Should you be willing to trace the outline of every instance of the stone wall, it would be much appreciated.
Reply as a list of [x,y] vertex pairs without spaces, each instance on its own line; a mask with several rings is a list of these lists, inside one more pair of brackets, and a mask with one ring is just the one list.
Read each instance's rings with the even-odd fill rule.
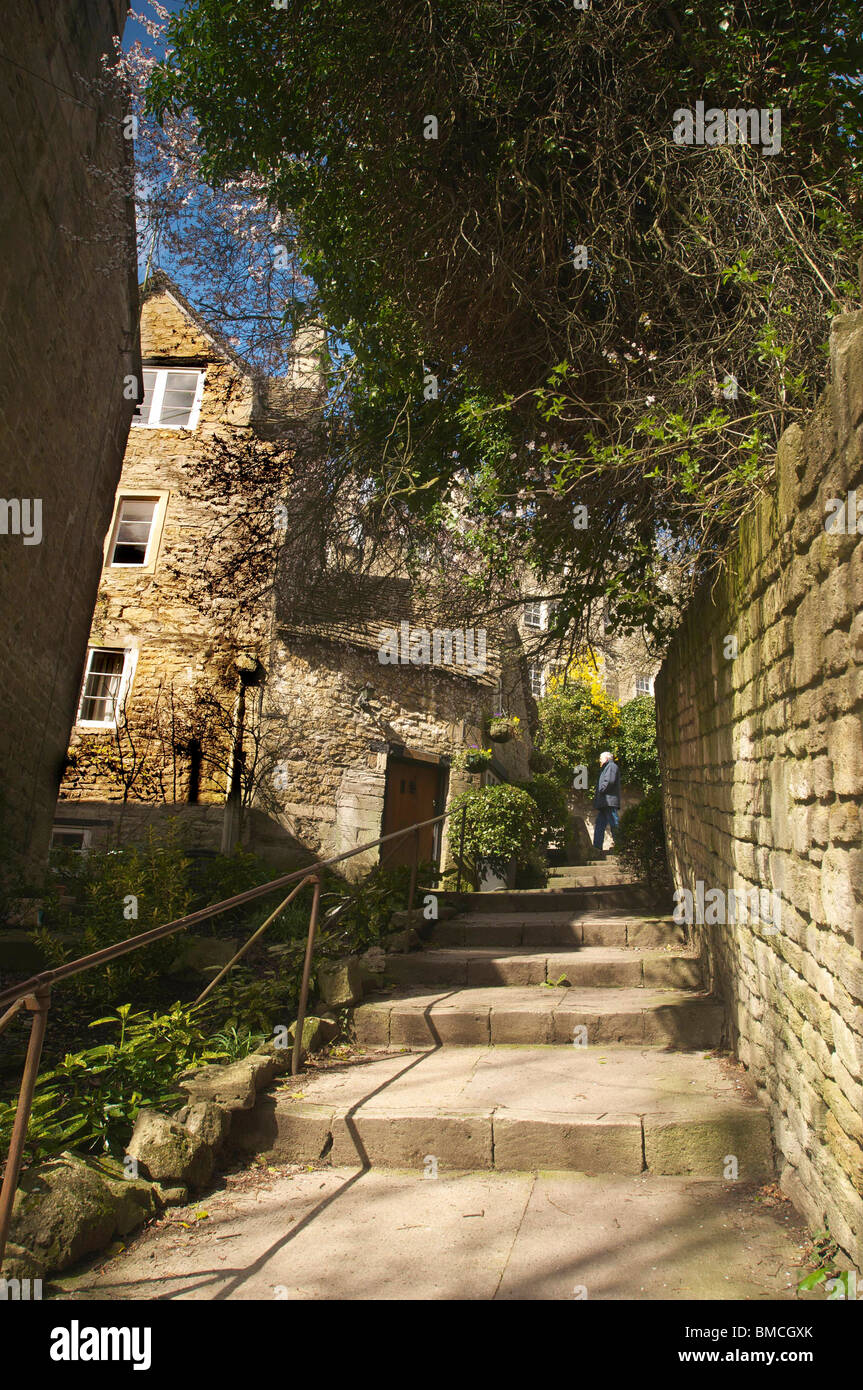
[[[483,722],[497,705],[497,666],[490,650],[488,669],[481,677],[424,666],[380,664],[374,645],[317,640],[281,631],[273,644],[262,723],[281,752],[285,788],[268,799],[273,821],[288,833],[288,843],[301,842],[323,858],[340,854],[381,834],[388,752],[400,747],[407,757],[449,759],[467,745],[484,743]],[[529,743],[526,739],[495,746],[499,775],[514,781],[527,780]],[[521,681],[507,671],[507,710],[526,725],[527,713]],[[470,775],[453,770],[449,773],[446,801],[470,783]],[[377,860],[377,851],[352,861],[352,877]],[[367,709],[357,706],[357,697],[366,682],[375,688]],[[442,846],[447,863],[446,835]]]
[[774,490],[745,517],[727,571],[716,585],[707,584],[688,609],[657,680],[658,723],[671,867],[677,888],[776,894],[712,924],[719,900],[715,894],[692,928],[716,990],[728,1006],[729,1039],[770,1111],[782,1187],[816,1228],[827,1228],[859,1269],[863,1260],[863,852],[860,839],[863,779],[863,504],[858,525],[847,506],[848,532],[826,530],[826,523],[855,490],[863,503],[863,313],[836,319],[831,336],[832,382],[805,429],[793,425],[780,440]]
[[[130,149],[122,137],[122,114],[95,86],[102,57],[125,22],[126,0],[70,0],[63,4],[15,5],[3,13],[0,85],[0,184],[4,190],[0,215],[4,253],[0,282],[0,329],[4,362],[0,393],[0,454],[3,458],[0,515],[0,785],[5,806],[4,856],[38,870],[46,858],[53,810],[75,707],[102,559],[102,543],[109,521],[134,401],[124,397],[124,378],[139,375],[133,209],[122,188]],[[25,499],[42,504],[42,541],[27,545],[5,503]]]

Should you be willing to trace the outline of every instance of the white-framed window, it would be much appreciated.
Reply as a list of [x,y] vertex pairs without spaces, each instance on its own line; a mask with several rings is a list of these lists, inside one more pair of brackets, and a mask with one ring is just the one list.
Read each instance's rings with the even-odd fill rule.
[[203,389],[204,370],[194,368],[169,368],[143,367],[144,399],[136,409],[132,419],[132,426],[168,429],[195,429],[198,420]]
[[104,543],[104,564],[106,569],[127,568],[154,572],[159,552],[169,496],[169,491],[123,489],[117,495],[113,519]]
[[121,495],[118,499],[115,518],[109,547],[108,562],[111,567],[138,567],[147,565],[151,557],[155,518],[160,501],[158,497],[142,497]]
[[525,626],[534,629],[540,630],[544,627],[543,618],[543,605],[542,601],[530,600],[525,603],[524,608],[523,620]]
[[650,676],[642,674],[638,674],[635,681],[636,695],[651,695],[653,692],[653,681]]
[[92,840],[92,832],[89,828],[83,827],[61,826],[57,825],[52,828],[51,849],[63,848],[84,852],[91,847]]
[[129,689],[136,655],[132,648],[90,647],[88,651],[77,721],[79,725],[94,727],[111,727],[116,724],[118,713]]
[[530,692],[534,699],[541,699],[544,693],[545,679],[545,673],[543,664],[538,662],[531,662],[528,667],[528,676]]

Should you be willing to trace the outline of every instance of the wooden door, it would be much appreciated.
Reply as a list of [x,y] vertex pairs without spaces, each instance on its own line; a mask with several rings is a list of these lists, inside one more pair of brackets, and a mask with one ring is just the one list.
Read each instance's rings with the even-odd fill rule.
[[[390,757],[387,768],[383,835],[387,835],[416,823],[434,818],[437,813],[437,802],[440,779],[439,767],[435,764]],[[402,841],[381,845],[381,859],[386,867],[413,863],[414,837],[408,834]],[[419,860],[427,862],[434,857],[435,827],[429,825],[419,832]]]

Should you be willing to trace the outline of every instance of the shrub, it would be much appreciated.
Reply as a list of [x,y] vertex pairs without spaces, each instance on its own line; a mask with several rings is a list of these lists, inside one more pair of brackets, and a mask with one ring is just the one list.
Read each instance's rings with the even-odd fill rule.
[[[124,1004],[110,1016],[92,1021],[90,1028],[110,1027],[119,1032],[117,1039],[65,1055],[55,1067],[40,1074],[36,1086],[26,1148],[27,1157],[38,1162],[69,1147],[88,1153],[107,1152],[122,1156],[138,1111],[148,1106],[171,1109],[183,1101],[175,1080],[179,1072],[198,1063],[231,1060],[231,1050],[217,1043],[211,1045],[188,1008],[178,1004],[164,1014],[133,1013],[130,1004]],[[0,1131],[9,1132],[17,1104],[0,1102]],[[247,1051],[253,1050],[254,1040],[249,1036]]]
[[[58,888],[46,899],[42,929],[35,934],[51,966],[117,943],[185,915],[191,909],[192,893],[189,878],[190,864],[177,826],[170,822],[157,830],[152,828],[141,842],[113,850],[78,855],[68,854],[54,857]],[[167,938],[101,967],[70,979],[65,988],[80,1004],[98,1008],[147,989],[151,983],[162,978],[178,952],[177,938]],[[65,944],[54,933],[56,929],[75,935],[74,943]]]
[[620,729],[619,740],[621,776],[624,781],[638,784],[646,794],[660,785],[660,773],[657,747],[655,705],[653,696],[641,695],[623,705],[620,710]]
[[537,773],[530,782],[524,784],[524,788],[536,803],[539,814],[539,839],[546,847],[550,841],[560,844],[565,843],[568,835],[570,818],[569,814],[566,789],[556,777],[543,773]]
[[657,900],[670,897],[672,886],[668,865],[661,790],[655,786],[638,804],[630,808],[621,815],[617,850],[622,865],[646,884]]
[[567,684],[552,683],[549,693],[539,701],[539,729],[537,737],[537,752],[547,763],[549,771],[567,786],[571,783],[574,768],[580,766],[591,767],[597,763],[600,752],[606,748],[615,749],[619,734],[619,712],[617,704],[606,694],[596,673],[590,674],[576,666],[568,675]]
[[522,788],[504,782],[486,787],[469,789],[453,799],[451,805],[455,814],[467,807],[465,827],[465,851],[472,859],[487,859],[498,872],[504,871],[512,857],[524,859],[535,845],[539,832],[539,813],[536,801]]

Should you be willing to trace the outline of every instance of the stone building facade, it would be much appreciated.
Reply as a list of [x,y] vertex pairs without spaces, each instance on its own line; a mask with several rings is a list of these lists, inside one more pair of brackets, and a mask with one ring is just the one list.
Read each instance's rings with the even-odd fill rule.
[[832,382],[805,429],[792,425],[779,442],[775,490],[745,518],[726,573],[696,596],[674,638],[657,682],[658,726],[670,860],[676,888],[690,892],[691,928],[713,987],[727,1005],[730,1040],[769,1110],[783,1188],[819,1231],[826,1227],[858,1271],[863,1263],[863,734],[863,504],[863,343],[863,312],[834,320],[831,338]]
[[2,855],[8,871],[26,873],[34,883],[46,861],[54,806],[78,695],[81,671],[102,562],[102,541],[109,521],[140,376],[130,144],[122,136],[122,111],[99,82],[101,62],[125,24],[127,0],[69,0],[65,4],[9,6],[0,29],[0,178],[4,190],[0,215],[4,253],[0,279],[2,494],[0,505],[0,765]]
[[[235,451],[269,446],[271,469],[292,467],[287,437],[321,403],[313,356],[298,356],[291,381],[263,383],[212,333],[169,281],[158,275],[146,293],[140,319],[146,397],[131,433],[113,515],[106,530],[103,568],[67,769],[55,820],[55,842],[83,846],[134,835],[163,813],[181,814],[200,849],[229,849],[239,842],[287,868],[312,855],[329,857],[443,812],[451,796],[477,776],[451,767],[453,756],[471,744],[487,744],[486,720],[501,707],[505,683],[507,713],[519,717],[526,736],[498,745],[486,780],[525,780],[529,775],[528,697],[518,662],[501,682],[499,646],[479,647],[479,634],[457,634],[424,629],[404,585],[395,583],[367,621],[332,619],[325,635],[287,617],[278,581],[226,621],[226,579],[201,592],[191,581],[197,562],[257,504],[253,471],[236,489],[218,478],[211,447],[220,439]],[[419,849],[424,859],[446,855],[446,833],[423,831]],[[404,862],[414,848],[401,840],[384,848],[386,864]],[[378,856],[376,851],[351,863],[356,875]],[[280,542],[287,552],[293,538],[289,516]]]
[[[660,656],[650,648],[642,633],[619,634],[611,630],[604,611],[596,611],[589,624],[590,641],[597,667],[597,676],[610,698],[621,705],[640,695],[653,695],[655,678],[660,666]],[[547,632],[550,615],[548,601],[540,598],[532,599],[528,592],[518,618],[518,627],[526,657],[530,692],[536,700],[547,692],[551,679],[567,664],[554,653],[546,650],[543,634]]]

